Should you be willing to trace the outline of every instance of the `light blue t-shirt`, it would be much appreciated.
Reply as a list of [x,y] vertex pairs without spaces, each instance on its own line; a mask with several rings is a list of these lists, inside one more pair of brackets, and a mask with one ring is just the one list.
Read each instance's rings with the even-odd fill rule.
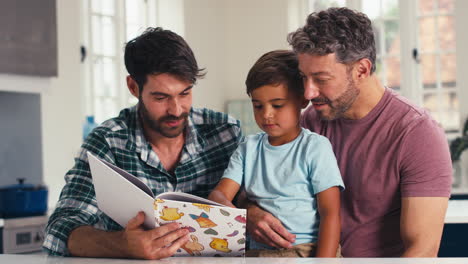
[[[303,128],[300,134],[294,141],[278,146],[272,146],[268,140],[268,135],[264,133],[248,136],[239,146],[231,157],[229,165],[225,171],[223,177],[233,180],[245,188],[249,199],[255,202],[280,220],[288,231],[296,235],[296,244],[317,242],[319,227],[319,217],[315,195],[336,185],[344,190],[344,186],[332,147],[328,139]],[[267,246],[257,243],[253,243],[250,248],[267,248]]]

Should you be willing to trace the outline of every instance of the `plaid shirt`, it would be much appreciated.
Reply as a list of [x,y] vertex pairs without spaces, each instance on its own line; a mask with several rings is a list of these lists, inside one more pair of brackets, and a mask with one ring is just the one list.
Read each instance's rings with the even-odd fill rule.
[[179,163],[172,175],[165,170],[158,157],[144,137],[140,122],[137,113],[137,106],[121,111],[118,117],[109,120],[93,130],[83,144],[75,160],[75,165],[65,176],[66,183],[62,191],[56,208],[49,220],[46,230],[46,235],[43,247],[50,255],[68,256],[67,241],[72,230],[80,226],[89,225],[99,229],[113,231],[123,228],[98,209],[86,152],[90,151],[97,156],[127,171],[141,180],[150,187],[155,195],[163,192],[172,191],[186,192],[205,198],[218,182],[228,164],[231,155],[237,147],[242,136],[239,122],[225,114],[206,109],[192,109],[188,121],[186,133],[186,141],[182,151]]

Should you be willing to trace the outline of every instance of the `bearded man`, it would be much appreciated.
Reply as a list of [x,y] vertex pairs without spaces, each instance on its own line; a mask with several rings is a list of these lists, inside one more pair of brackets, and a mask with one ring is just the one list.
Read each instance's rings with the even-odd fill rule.
[[159,259],[173,255],[178,249],[188,241],[187,230],[174,223],[148,230],[143,229],[144,214],[140,213],[132,219],[124,229],[98,209],[86,153],[87,151],[127,171],[144,182],[156,194],[169,191],[178,191],[206,197],[218,182],[242,136],[239,122],[225,114],[206,109],[192,109],[192,91],[196,80],[204,75],[198,66],[192,51],[183,38],[173,32],[159,28],[148,28],[143,34],[128,42],[125,48],[125,64],[129,75],[126,79],[129,92],[138,99],[138,105],[121,111],[119,116],[105,121],[88,136],[75,159],[75,165],[65,176],[66,183],[60,196],[57,206],[48,223],[43,247],[50,255],[93,257],[107,257],[153,259]]
[[[290,34],[288,40],[297,55],[304,84],[304,96],[313,104],[302,114],[302,126],[329,138],[332,145],[346,188],[341,197],[341,236],[342,256],[349,257],[436,257],[438,251],[451,187],[452,175],[451,160],[444,132],[425,110],[411,103],[390,88],[383,85],[376,75],[376,53],[373,28],[369,19],[365,14],[345,8],[332,8],[309,15],[305,26]],[[254,239],[271,246],[289,248],[294,241],[294,237],[271,215],[252,204],[248,211],[248,229]]]

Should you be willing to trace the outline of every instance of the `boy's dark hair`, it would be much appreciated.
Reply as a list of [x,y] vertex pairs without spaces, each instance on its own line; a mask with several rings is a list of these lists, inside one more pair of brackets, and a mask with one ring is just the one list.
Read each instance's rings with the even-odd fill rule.
[[364,14],[344,7],[342,8],[330,8],[323,11],[311,13],[307,18],[305,26],[288,35],[288,41],[295,52],[311,54],[320,56],[335,53],[338,62],[348,65],[357,61],[363,58],[369,59],[372,63],[371,74],[376,70],[376,52],[374,35],[370,19]]
[[168,73],[173,75],[182,80],[195,83],[197,79],[204,76],[203,69],[198,68],[197,62],[191,49],[182,37],[171,31],[162,29],[161,27],[154,28],[149,27],[141,35],[129,41],[126,45],[124,59],[126,68],[131,77],[137,82],[140,92],[147,80],[147,75],[154,74]]
[[245,82],[247,90],[247,94],[250,96],[253,90],[265,85],[278,85],[283,84],[287,85],[288,90],[293,92],[296,96],[303,96],[304,89],[302,79],[299,72],[298,65],[298,60],[296,55],[293,51],[285,50],[276,50],[264,54],[257,60],[250,70],[248,74]]

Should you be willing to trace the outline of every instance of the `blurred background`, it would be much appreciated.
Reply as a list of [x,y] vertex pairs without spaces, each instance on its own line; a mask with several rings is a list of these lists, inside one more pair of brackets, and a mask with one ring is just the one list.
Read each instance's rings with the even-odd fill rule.
[[[83,139],[83,128],[116,116],[121,109],[135,104],[137,100],[128,93],[125,82],[126,72],[123,61],[123,48],[126,42],[143,32],[147,26],[160,26],[174,31],[184,37],[192,48],[200,66],[207,69],[207,76],[198,82],[194,90],[194,106],[228,112],[242,121],[244,133],[250,134],[258,131],[252,117],[250,102],[245,92],[244,80],[249,69],[261,54],[274,49],[288,49],[286,34],[304,25],[307,14],[334,6],[346,6],[366,13],[373,22],[377,48],[377,73],[383,83],[429,111],[445,130],[449,142],[461,137],[464,123],[468,116],[468,32],[464,28],[468,23],[468,1],[458,0],[199,0],[83,0],[67,1],[45,0],[0,0],[0,57],[0,186],[15,184],[18,178],[24,178],[27,183],[47,186],[49,193],[48,208],[53,208],[64,183],[63,176],[73,164],[73,159]],[[454,194],[460,198],[468,198],[468,155],[466,151],[454,163]]]

